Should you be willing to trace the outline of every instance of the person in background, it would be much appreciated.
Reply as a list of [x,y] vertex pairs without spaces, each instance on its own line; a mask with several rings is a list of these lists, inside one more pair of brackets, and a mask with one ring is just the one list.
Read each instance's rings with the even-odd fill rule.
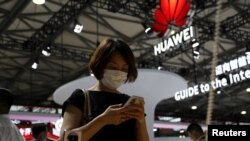
[[205,135],[202,128],[201,127],[198,123],[192,123],[188,125],[187,130],[188,135],[192,141],[205,141]]
[[32,141],[49,141],[47,138],[47,128],[46,124],[42,123],[38,123],[40,124],[36,124],[32,125],[32,129],[31,127],[32,134],[35,139]]
[[134,82],[137,77],[137,69],[135,65],[135,59],[131,49],[124,41],[112,39],[105,39],[97,47],[90,60],[89,67],[92,72],[98,81],[91,87],[87,89],[90,99],[92,115],[87,122],[83,123],[83,119],[87,119],[84,114],[84,93],[82,89],[76,89],[68,99],[63,103],[63,113],[62,113],[64,120],[61,129],[61,138],[63,138],[65,129],[74,132],[80,132],[83,140],[80,141],[149,141],[144,112],[144,99],[140,100],[139,105],[134,105],[122,106],[128,100],[130,96],[119,91],[118,88],[123,84],[127,82]]
[[13,95],[10,90],[4,88],[0,88],[0,141],[24,141],[24,139],[19,130],[16,126],[17,125],[13,124],[9,117],[9,115],[10,109],[13,103],[14,99]]

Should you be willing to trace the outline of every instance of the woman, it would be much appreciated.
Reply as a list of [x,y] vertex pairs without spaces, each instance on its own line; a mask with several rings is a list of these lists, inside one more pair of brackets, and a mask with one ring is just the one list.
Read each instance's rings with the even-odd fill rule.
[[118,91],[117,88],[127,82],[134,82],[137,77],[137,69],[136,69],[134,56],[129,46],[121,40],[106,39],[102,41],[95,51],[90,60],[89,66],[98,81],[95,85],[88,89],[88,92],[91,100],[91,111],[92,117],[86,124],[82,124],[82,120],[84,101],[83,89],[76,89],[69,98],[63,103],[63,115],[64,119],[61,130],[61,137],[63,137],[63,130],[70,130],[73,132],[80,132],[82,136],[82,141],[149,141],[144,114],[144,102],[142,99],[139,105],[134,105],[122,106],[129,98],[129,96]]

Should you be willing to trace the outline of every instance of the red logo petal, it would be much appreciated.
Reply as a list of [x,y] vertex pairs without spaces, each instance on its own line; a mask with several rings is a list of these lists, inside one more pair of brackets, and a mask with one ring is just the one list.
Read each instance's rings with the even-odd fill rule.
[[159,8],[155,10],[155,14],[154,17],[156,21],[160,24],[167,25],[166,23],[170,22],[168,21],[170,20],[166,19],[162,12],[160,8]]
[[154,16],[155,22],[152,27],[156,32],[160,32],[159,36],[160,35],[163,36],[167,29],[169,23],[171,22],[175,23],[176,26],[180,27],[184,25],[186,23],[187,17],[188,12],[190,8],[190,4],[189,0],[161,0],[160,4],[160,8],[158,8],[155,10],[155,14]]

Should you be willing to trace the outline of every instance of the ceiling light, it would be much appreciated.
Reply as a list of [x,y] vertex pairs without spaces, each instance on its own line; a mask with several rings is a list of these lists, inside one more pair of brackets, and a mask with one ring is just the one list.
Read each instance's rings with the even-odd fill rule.
[[153,28],[152,30],[151,26],[147,25],[149,24],[143,23],[142,22],[143,29],[144,27],[144,32],[149,35],[150,34],[153,32]]
[[153,29],[151,27],[147,27],[145,30],[145,33],[148,34],[149,34],[149,32]]
[[196,43],[192,44],[193,49],[194,48],[200,45],[199,44],[198,42],[194,42]]
[[162,70],[163,68],[162,62],[160,60],[158,63],[158,68],[157,66],[158,70]]
[[241,115],[243,115],[247,114],[247,111],[241,111]]
[[191,108],[192,110],[196,110],[197,108],[197,106],[192,106]]
[[93,76],[95,75],[91,72],[90,71],[90,76],[94,77]]
[[171,30],[169,35],[172,35],[176,33],[175,30]]
[[200,55],[199,51],[193,51],[193,56],[195,59],[199,59]]
[[82,29],[83,29],[83,25],[79,24],[80,23],[77,23],[74,28],[74,32],[77,33],[81,33]]
[[164,68],[162,66],[158,66],[158,70],[162,70]]
[[34,69],[37,69],[38,65],[37,61],[36,63],[35,61],[32,65],[33,70]]
[[81,33],[83,29],[83,24],[82,24],[77,20],[79,19],[74,19],[72,26],[73,25],[73,27],[72,27],[74,32],[77,33]]
[[246,92],[250,92],[250,88],[248,88],[247,87]]
[[31,69],[37,69],[39,62],[38,58],[36,58],[33,63],[31,67],[33,68]]
[[42,50],[42,54],[45,56],[50,56],[51,54],[51,50],[49,46],[48,46]]
[[34,4],[41,5],[45,3],[45,0],[32,0]]
[[191,43],[193,48],[197,48],[196,47],[198,48],[199,44],[200,45],[198,41],[194,38],[195,39],[192,39]]

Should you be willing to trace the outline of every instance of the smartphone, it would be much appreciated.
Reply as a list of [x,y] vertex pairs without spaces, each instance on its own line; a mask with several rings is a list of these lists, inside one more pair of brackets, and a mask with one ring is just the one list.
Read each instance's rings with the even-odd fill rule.
[[132,96],[128,99],[124,105],[124,106],[131,105],[139,105],[141,103],[141,99],[145,99],[143,97],[135,96],[134,95]]

